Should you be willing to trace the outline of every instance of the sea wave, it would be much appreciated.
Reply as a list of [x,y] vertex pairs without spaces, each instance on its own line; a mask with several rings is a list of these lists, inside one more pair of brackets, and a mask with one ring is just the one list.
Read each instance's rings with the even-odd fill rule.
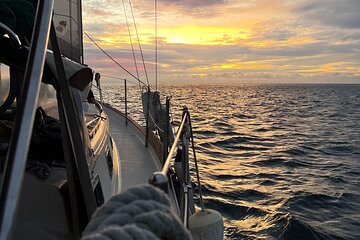
[[[219,85],[215,86],[159,86],[160,91],[172,96],[172,116],[181,115],[182,106],[187,106],[191,112],[200,170],[202,177],[205,206],[220,211],[225,219],[226,239],[360,239],[360,118],[360,85],[236,85],[232,86]],[[121,110],[124,109],[124,89],[120,86],[103,86],[107,93],[105,100]],[[130,87],[127,92],[132,106],[140,106],[138,87]],[[129,116],[143,123],[142,107],[132,108]],[[173,119],[175,125],[179,123],[180,118]]]

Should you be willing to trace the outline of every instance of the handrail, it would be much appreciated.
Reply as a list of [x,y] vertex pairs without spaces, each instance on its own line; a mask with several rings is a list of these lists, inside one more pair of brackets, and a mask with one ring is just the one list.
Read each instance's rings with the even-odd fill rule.
[[88,127],[93,123],[96,122],[95,126],[93,126],[89,133],[89,136],[91,140],[99,128],[101,121],[105,120],[106,118],[103,117],[99,115],[97,115],[96,114],[95,119],[91,120],[91,123],[90,124],[86,124],[87,128]]
[[[172,143],[169,151],[170,117],[170,97],[166,97],[166,112],[165,127],[162,131],[165,135],[161,138],[163,155],[163,166],[161,170],[153,173],[149,180],[149,183],[167,193],[171,190],[171,163],[175,154],[177,149],[180,149],[182,162],[181,172],[177,172],[175,167],[175,173],[181,185],[180,188],[180,195],[178,209],[180,218],[184,225],[184,226],[188,227],[190,215],[195,212],[195,207],[193,199],[193,191],[190,171],[189,166],[189,156],[191,149],[194,158],[195,164],[197,183],[200,199],[201,208],[204,212],[204,206],[201,188],[201,184],[198,169],[197,159],[195,149],[193,132],[192,129],[190,113],[187,107],[184,107],[182,117],[175,138]],[[149,121],[152,120],[157,128],[158,128],[149,111],[150,95],[150,88],[149,86],[143,89],[143,97],[149,101],[143,102],[144,106],[143,107],[148,110],[145,113],[145,147],[149,146],[148,145],[149,131],[151,131]],[[127,79],[121,79],[124,81],[125,95],[124,99],[125,109],[124,118],[125,116],[125,126],[128,119],[127,106],[128,102],[127,95]]]
[[[188,108],[184,107],[181,121],[174,139],[171,146],[169,146],[170,132],[170,97],[166,97],[166,118],[164,123],[165,127],[162,130],[158,127],[150,113],[149,109],[150,101],[150,86],[143,87],[143,102],[145,111],[145,147],[148,147],[149,133],[151,130],[149,121],[152,120],[156,126],[164,135],[159,137],[162,143],[163,163],[162,171],[154,172],[149,181],[149,183],[167,193],[169,192],[169,190],[171,179],[169,172],[171,171],[171,162],[177,149],[181,149],[181,155],[182,163],[181,172],[176,172],[177,170],[175,167],[175,172],[181,185],[180,190],[180,201],[179,210],[180,218],[186,227],[188,227],[188,222],[190,214],[194,213],[195,209],[194,203],[192,199],[193,195],[192,183],[190,174],[189,161],[190,148],[191,148],[195,164],[197,183],[200,198],[201,210],[204,211],[204,206],[200,179],[195,148],[194,139],[190,116]],[[127,103],[128,105],[127,92],[127,79],[121,79],[124,81],[125,95],[125,112],[124,114],[125,126],[128,120]],[[148,100],[145,102],[145,97]]]
[[168,179],[167,175],[170,167],[171,160],[174,154],[180,138],[183,133],[183,129],[185,125],[185,123],[187,119],[187,110],[185,109],[183,114],[181,123],[179,127],[175,138],[171,148],[165,161],[161,172],[156,172],[150,177],[149,182],[151,184],[161,189],[165,192],[167,193],[168,191]]
[[[189,199],[192,195],[192,191],[190,175],[189,168],[189,140],[191,140],[191,146],[193,154],[195,165],[197,184],[200,197],[201,210],[204,211],[204,206],[200,180],[197,159],[195,149],[194,139],[192,127],[190,114],[186,106],[183,111],[182,119],[179,127],[174,141],[164,163],[163,167],[161,172],[155,172],[151,178],[150,177],[149,183],[161,189],[166,192],[168,192],[168,173],[170,168],[170,164],[176,149],[180,143],[179,142],[181,137],[182,161],[181,165],[182,170],[179,176],[182,187],[180,187],[180,216],[185,226],[188,227],[189,211],[192,211],[191,204]],[[164,146],[168,146],[165,143]],[[167,137],[164,138],[167,140]]]
[[18,106],[18,113],[16,117],[9,147],[3,179],[1,186],[0,203],[0,239],[11,239],[12,226],[14,222],[21,189],[30,142],[31,133],[35,117],[35,109],[39,93],[41,80],[45,61],[46,51],[48,44],[52,16],[52,12],[54,0],[43,0],[38,3],[36,18],[32,38],[31,45],[24,77],[24,82],[22,87],[23,93]]
[[182,136],[184,126],[187,119],[188,112],[186,110],[183,115],[181,123],[178,129],[178,131],[174,141],[166,159],[163,166],[161,173],[166,176],[168,172],[170,166],[171,160],[178,144],[181,134]]
[[7,34],[12,41],[13,46],[18,49],[20,49],[22,45],[22,44],[19,38],[9,27],[4,24],[0,22],[0,30],[1,30],[6,34]]
[[97,102],[95,102],[95,105],[99,110],[100,115],[103,111],[103,109],[102,105]]

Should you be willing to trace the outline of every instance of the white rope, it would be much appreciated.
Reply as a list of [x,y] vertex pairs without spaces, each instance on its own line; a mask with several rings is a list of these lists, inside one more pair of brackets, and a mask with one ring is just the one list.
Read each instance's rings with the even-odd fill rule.
[[143,239],[158,240],[162,239],[191,240],[190,234],[181,222],[179,218],[172,211],[170,205],[170,201],[164,192],[150,185],[142,185],[127,189],[122,193],[113,197],[101,208],[97,211],[83,233],[82,240],[138,240]]

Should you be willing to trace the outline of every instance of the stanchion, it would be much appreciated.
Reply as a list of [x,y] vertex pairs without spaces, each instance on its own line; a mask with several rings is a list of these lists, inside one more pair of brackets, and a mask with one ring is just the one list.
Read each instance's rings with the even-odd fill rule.
[[127,81],[128,80],[124,79],[125,95],[125,124],[127,127],[128,123],[128,119],[127,104]]

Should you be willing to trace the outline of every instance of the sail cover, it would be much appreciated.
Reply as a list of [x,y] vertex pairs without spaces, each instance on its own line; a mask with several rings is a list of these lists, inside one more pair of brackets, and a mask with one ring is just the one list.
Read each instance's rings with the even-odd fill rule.
[[54,22],[60,48],[62,54],[67,57],[77,62],[82,63],[83,54],[82,39],[82,31],[81,0],[55,0],[54,5]]
[[[74,61],[82,63],[83,54],[82,41],[82,23],[81,4],[81,0],[54,0],[54,22],[60,48],[62,54]],[[0,21],[9,27],[19,35],[31,39],[31,35],[35,17],[35,11],[38,0],[24,0],[20,1],[6,0],[0,0]]]

